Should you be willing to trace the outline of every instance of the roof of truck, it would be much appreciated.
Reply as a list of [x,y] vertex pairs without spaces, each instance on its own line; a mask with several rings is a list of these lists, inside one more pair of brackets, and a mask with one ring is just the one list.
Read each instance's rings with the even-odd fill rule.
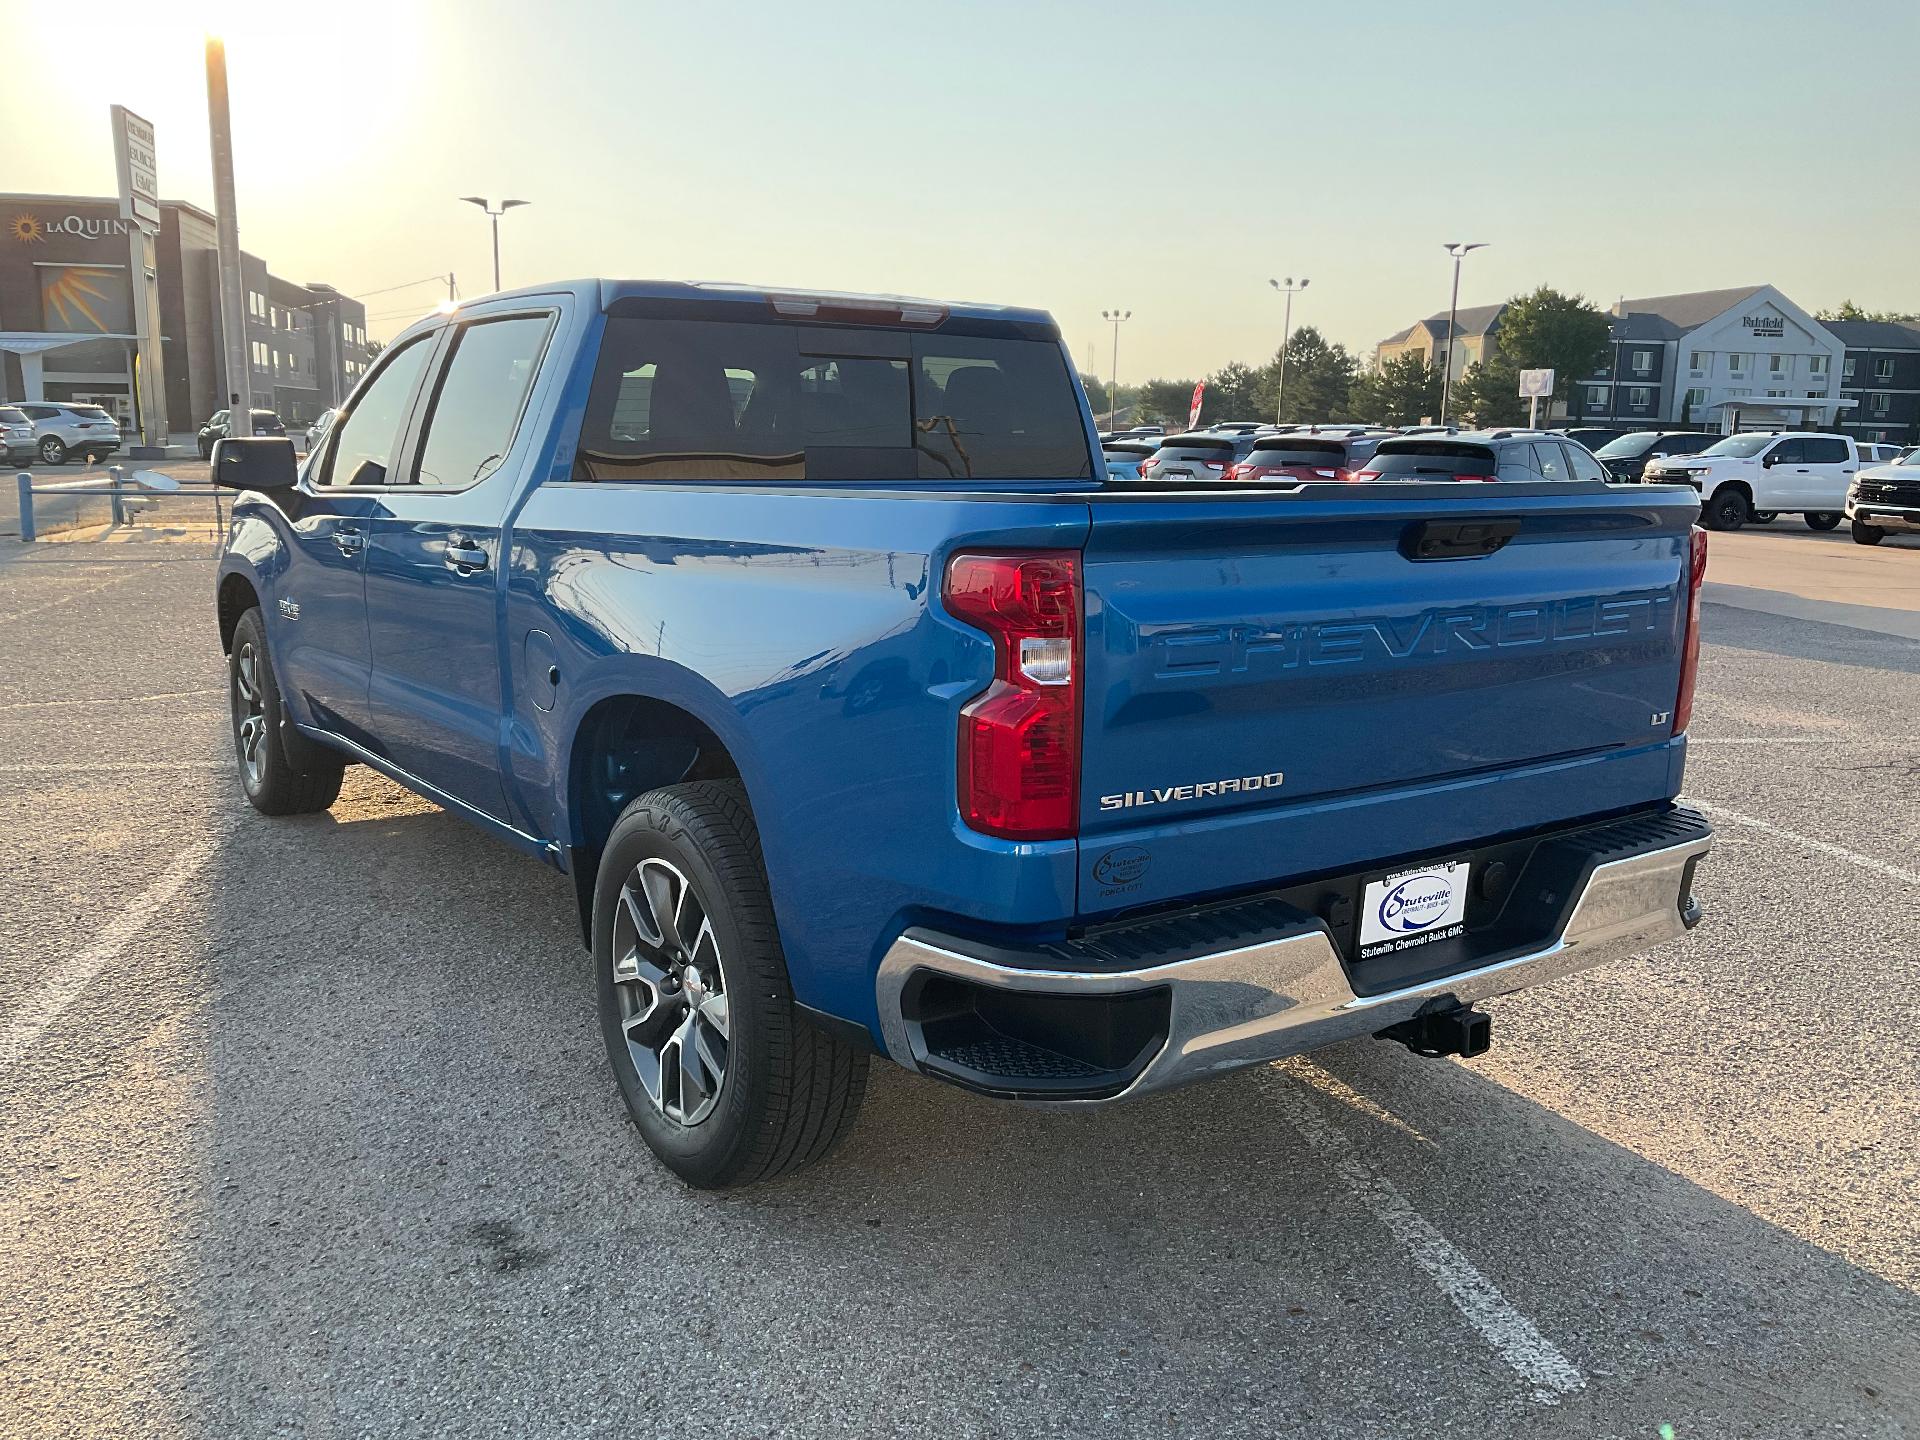
[[512,296],[534,296],[566,290],[606,308],[618,301],[632,299],[772,305],[801,317],[812,307],[825,310],[874,311],[876,320],[889,310],[896,318],[925,324],[933,313],[977,319],[1054,325],[1050,313],[1036,308],[905,296],[725,282],[689,282],[603,278],[558,281],[505,292],[500,296],[475,297],[470,303]]

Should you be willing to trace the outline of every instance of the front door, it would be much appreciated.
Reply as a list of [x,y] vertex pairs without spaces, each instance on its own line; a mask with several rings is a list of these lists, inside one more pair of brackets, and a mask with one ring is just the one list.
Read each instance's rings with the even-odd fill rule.
[[431,349],[430,340],[412,342],[388,356],[343,423],[332,430],[329,445],[283,502],[289,533],[286,569],[275,584],[274,610],[266,619],[282,691],[295,700],[295,717],[377,750],[377,740],[368,727],[369,640],[365,604],[364,577],[369,521],[379,502],[375,489],[350,483],[382,472],[393,457]]
[[471,319],[453,328],[424,410],[420,433],[401,461],[404,474],[390,477],[369,527],[367,582],[373,723],[391,760],[423,784],[494,818],[507,818],[506,792],[502,781],[504,698],[499,654],[504,591],[502,523],[526,470],[526,444],[516,445],[520,422],[554,317],[545,311]]

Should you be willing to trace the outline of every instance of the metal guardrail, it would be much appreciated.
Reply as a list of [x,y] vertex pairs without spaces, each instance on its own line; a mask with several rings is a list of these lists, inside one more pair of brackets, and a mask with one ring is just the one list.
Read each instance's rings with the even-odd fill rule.
[[143,505],[148,496],[189,499],[213,499],[215,509],[214,524],[216,536],[225,530],[222,499],[229,494],[220,487],[174,485],[170,487],[143,484],[137,474],[129,487],[122,466],[108,466],[110,482],[107,486],[66,483],[36,486],[30,471],[19,471],[16,478],[21,543],[35,543],[39,536],[33,507],[35,496],[56,497],[102,496],[109,497],[112,524],[117,527],[127,524],[128,503]]

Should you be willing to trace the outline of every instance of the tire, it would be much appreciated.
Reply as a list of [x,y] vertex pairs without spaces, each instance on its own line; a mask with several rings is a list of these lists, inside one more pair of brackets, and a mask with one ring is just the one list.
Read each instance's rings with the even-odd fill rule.
[[42,463],[52,466],[64,465],[68,457],[67,446],[56,436],[49,435],[41,438],[37,447]]
[[1751,522],[1757,524],[1769,524],[1778,518],[1779,511],[1769,511],[1751,510],[1749,517]]
[[1842,512],[1807,512],[1804,516],[1806,524],[1813,530],[1824,532],[1831,531],[1837,528],[1844,517]]
[[766,1180],[819,1161],[853,1127],[864,1092],[869,1056],[804,1019],[795,1008],[754,822],[744,790],[736,780],[681,783],[644,794],[627,806],[613,826],[599,866],[593,901],[593,957],[603,1038],[628,1113],[654,1155],[691,1186],[717,1190]]
[[261,611],[255,606],[244,613],[236,626],[228,659],[230,707],[240,781],[250,803],[263,814],[274,816],[315,813],[328,809],[340,794],[346,758],[290,732],[283,724],[282,705],[267,648]]
[[204,461],[210,460],[212,447],[210,442],[204,440],[200,440],[197,447],[200,459]]
[[1739,529],[1748,519],[1751,509],[1749,498],[1743,491],[1726,485],[1713,493],[1703,505],[1702,522],[1708,530],[1731,531]]
[[1857,519],[1850,521],[1850,533],[1854,542],[1863,545],[1878,545],[1888,535],[1886,531],[1863,523]]

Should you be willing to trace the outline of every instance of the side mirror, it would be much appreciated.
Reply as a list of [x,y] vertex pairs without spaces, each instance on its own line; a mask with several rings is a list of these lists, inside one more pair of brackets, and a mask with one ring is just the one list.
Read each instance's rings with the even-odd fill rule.
[[1772,468],[1777,462],[1777,457],[1775,452],[1769,452],[1762,457],[1761,462],[1764,468]]
[[215,442],[212,457],[212,484],[237,490],[268,492],[293,488],[297,482],[297,467],[292,439],[280,437],[226,437]]

